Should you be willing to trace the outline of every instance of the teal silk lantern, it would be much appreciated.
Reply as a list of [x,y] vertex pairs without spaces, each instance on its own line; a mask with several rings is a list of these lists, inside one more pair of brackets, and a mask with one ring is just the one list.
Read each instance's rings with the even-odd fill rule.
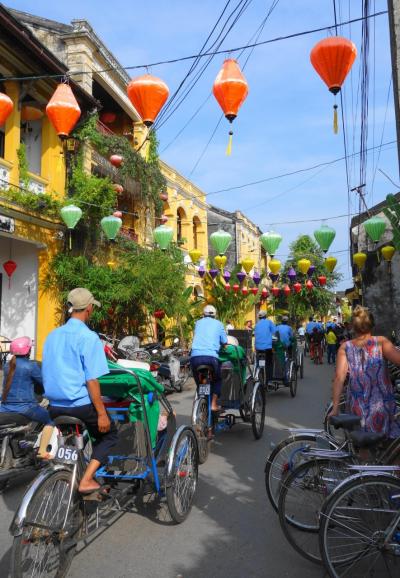
[[374,216],[365,221],[364,226],[365,230],[367,234],[374,243],[378,243],[381,238],[385,232],[386,228],[386,223],[384,219],[378,216]]
[[173,236],[173,229],[165,225],[161,225],[154,229],[153,233],[154,241],[157,243],[161,250],[166,250],[170,244],[172,240]]
[[319,246],[323,251],[325,253],[328,251],[331,245],[334,240],[336,235],[336,231],[332,228],[325,224],[322,224],[319,229],[314,231],[314,236]]
[[62,219],[68,228],[69,230],[69,249],[73,248],[72,247],[72,234],[71,232],[79,221],[82,215],[82,210],[78,206],[72,205],[67,205],[61,209],[60,213]]
[[282,240],[282,236],[278,233],[273,231],[268,231],[270,232],[263,233],[260,238],[260,241],[265,251],[273,258],[278,249],[280,244]]
[[107,216],[102,219],[100,223],[103,231],[109,240],[114,241],[122,225],[122,221],[119,217],[111,216]]
[[232,238],[231,234],[227,232],[222,230],[215,231],[217,232],[212,233],[210,237],[210,241],[212,245],[216,252],[220,255],[224,255],[228,248],[231,242]]

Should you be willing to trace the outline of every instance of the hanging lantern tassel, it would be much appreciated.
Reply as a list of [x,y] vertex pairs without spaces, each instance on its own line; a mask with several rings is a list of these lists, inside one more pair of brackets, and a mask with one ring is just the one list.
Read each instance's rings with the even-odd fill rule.
[[333,124],[333,128],[334,134],[338,134],[338,105],[336,104],[335,103],[333,108],[334,110]]
[[233,130],[229,131],[229,137],[228,144],[226,150],[226,156],[230,156],[232,151],[232,146]]

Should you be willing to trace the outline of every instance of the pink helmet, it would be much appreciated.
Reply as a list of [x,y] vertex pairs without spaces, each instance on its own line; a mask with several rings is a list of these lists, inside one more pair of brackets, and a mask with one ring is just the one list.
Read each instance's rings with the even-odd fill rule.
[[16,339],[11,342],[10,347],[10,353],[17,356],[23,356],[27,355],[30,351],[33,345],[32,340],[28,337],[24,336]]

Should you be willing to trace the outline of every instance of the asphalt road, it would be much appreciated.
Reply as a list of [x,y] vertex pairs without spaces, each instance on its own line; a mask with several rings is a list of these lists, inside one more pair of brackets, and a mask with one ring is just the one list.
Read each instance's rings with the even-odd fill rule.
[[[264,487],[264,464],[272,443],[276,443],[285,436],[285,429],[289,427],[320,427],[324,408],[328,400],[333,369],[329,366],[313,366],[306,360],[305,377],[299,384],[297,397],[292,399],[287,388],[268,394],[267,402],[266,425],[261,441],[254,441],[250,425],[238,423],[231,431],[218,435],[207,463],[201,466],[196,500],[190,516],[182,525],[177,526],[169,524],[164,512],[128,513],[124,515],[76,556],[68,574],[68,578],[140,578],[281,578],[321,578],[325,575],[322,569],[303,559],[290,548],[281,532],[277,516],[268,503]],[[0,578],[8,577],[12,540],[7,528],[29,480],[22,478],[0,497]],[[193,384],[185,392],[169,397],[177,414],[178,423],[188,423],[194,393]]]

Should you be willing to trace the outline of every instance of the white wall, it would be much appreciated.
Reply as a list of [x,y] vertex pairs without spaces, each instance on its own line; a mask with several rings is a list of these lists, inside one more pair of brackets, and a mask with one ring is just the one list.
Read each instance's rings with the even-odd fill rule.
[[32,244],[15,240],[11,241],[11,259],[17,263],[17,268],[11,279],[11,288],[8,287],[8,278],[2,266],[10,257],[10,239],[0,236],[0,265],[2,276],[2,291],[0,325],[0,335],[13,339],[17,337],[26,335],[34,339],[36,338],[37,294],[37,283],[38,265],[37,248]]

